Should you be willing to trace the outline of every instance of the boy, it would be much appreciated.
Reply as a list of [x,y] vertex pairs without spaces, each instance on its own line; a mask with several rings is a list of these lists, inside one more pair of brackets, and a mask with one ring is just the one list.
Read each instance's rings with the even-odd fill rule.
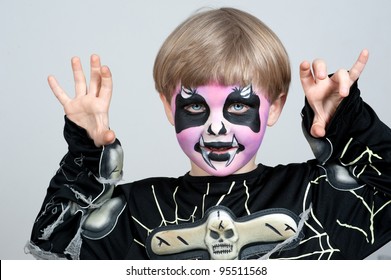
[[391,190],[391,131],[360,98],[356,82],[367,62],[368,52],[364,49],[350,71],[340,70],[327,77],[325,62],[318,60],[313,63],[313,75],[309,62],[303,62],[300,67],[300,76],[307,100],[303,111],[303,130],[317,159],[300,164],[270,167],[255,163],[255,157],[266,129],[277,121],[285,102],[290,81],[290,65],[285,49],[275,34],[255,17],[235,9],[223,8],[195,14],[177,27],[164,43],[157,56],[154,68],[154,79],[169,121],[174,126],[179,144],[191,161],[190,172],[178,178],[150,178],[128,184],[118,185],[122,172],[122,149],[109,127],[108,114],[112,90],[111,74],[96,55],[91,56],[91,78],[88,90],[79,59],[71,60],[77,94],[73,100],[61,89],[54,77],[48,79],[50,87],[63,106],[66,114],[64,133],[69,149],[50,185],[41,210],[35,222],[28,250],[38,258],[98,259],[249,259],[256,258],[305,259],[363,259],[391,240]]

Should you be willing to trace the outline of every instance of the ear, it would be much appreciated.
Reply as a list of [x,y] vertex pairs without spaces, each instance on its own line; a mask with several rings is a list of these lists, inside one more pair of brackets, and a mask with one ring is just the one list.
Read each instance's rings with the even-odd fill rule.
[[286,101],[287,95],[286,93],[281,93],[271,104],[269,110],[269,114],[267,124],[269,126],[273,126],[277,121],[281,113]]
[[164,94],[160,93],[160,98],[162,102],[164,107],[165,113],[169,122],[173,125],[174,125],[174,120],[173,116],[170,102],[169,102]]

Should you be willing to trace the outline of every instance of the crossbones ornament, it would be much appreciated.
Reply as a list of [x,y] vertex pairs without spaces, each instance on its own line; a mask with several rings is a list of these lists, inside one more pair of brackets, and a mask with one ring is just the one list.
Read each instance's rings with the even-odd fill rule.
[[[270,209],[262,211],[237,219],[229,209],[221,206],[217,206],[210,209],[201,220],[194,223],[167,226],[155,229],[149,236],[147,240],[147,251],[151,259],[190,258],[221,260],[229,260],[246,258],[244,248],[267,248],[271,249],[277,244],[297,234],[298,226],[298,217],[286,209]],[[250,252],[259,254],[255,249]]]

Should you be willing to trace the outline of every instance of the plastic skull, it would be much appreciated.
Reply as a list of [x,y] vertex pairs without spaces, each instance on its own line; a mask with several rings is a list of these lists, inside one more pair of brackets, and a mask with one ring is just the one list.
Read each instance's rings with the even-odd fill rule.
[[207,230],[205,238],[205,243],[212,259],[219,260],[232,259],[236,259],[238,255],[238,249],[237,242],[239,238],[235,225],[233,220],[229,214],[223,210],[217,210],[217,211],[210,213],[207,224]]

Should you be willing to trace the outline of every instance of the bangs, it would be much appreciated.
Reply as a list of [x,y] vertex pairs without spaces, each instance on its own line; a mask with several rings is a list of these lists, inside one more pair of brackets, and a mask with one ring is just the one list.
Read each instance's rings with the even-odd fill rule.
[[230,9],[220,9],[197,14],[190,18],[178,27],[167,39],[161,48],[155,61],[154,71],[155,85],[158,92],[164,94],[170,101],[176,87],[180,85],[190,88],[197,87],[211,83],[218,83],[225,86],[234,85],[244,87],[251,84],[256,88],[267,91],[269,101],[273,100],[277,95],[283,92],[287,93],[290,81],[290,69],[289,60],[285,50],[278,38],[270,29],[259,20],[249,14]]
[[248,54],[246,50],[240,46],[243,42],[239,43],[235,43],[235,41],[230,41],[226,44],[220,44],[219,47],[209,49],[205,49],[197,55],[193,52],[190,58],[183,57],[185,60],[192,61],[192,65],[189,67],[185,67],[181,70],[181,74],[177,82],[181,83],[184,87],[196,87],[211,83],[218,83],[225,86],[233,85],[246,86],[252,82],[258,86],[263,85],[263,81],[259,81],[259,77],[253,76],[258,71],[262,71],[255,61],[254,56]]

